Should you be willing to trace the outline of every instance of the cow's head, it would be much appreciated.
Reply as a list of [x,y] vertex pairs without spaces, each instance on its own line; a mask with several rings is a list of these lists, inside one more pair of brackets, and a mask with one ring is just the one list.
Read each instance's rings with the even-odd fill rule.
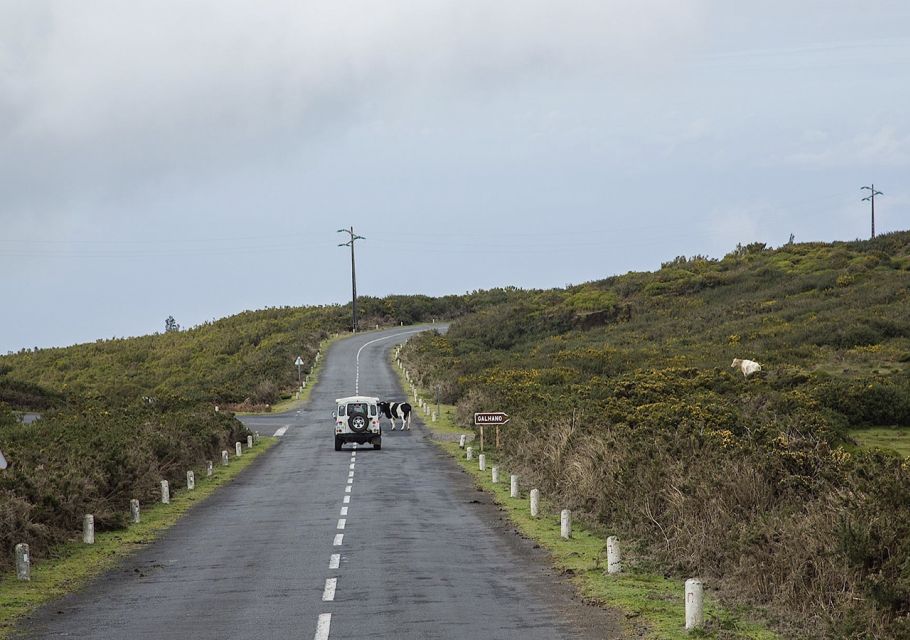
[[390,403],[385,401],[379,401],[378,404],[379,411],[387,418],[391,418],[391,414]]

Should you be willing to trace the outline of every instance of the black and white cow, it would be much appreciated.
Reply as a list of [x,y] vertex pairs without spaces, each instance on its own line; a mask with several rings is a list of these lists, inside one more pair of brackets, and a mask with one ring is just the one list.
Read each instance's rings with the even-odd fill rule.
[[401,430],[410,430],[411,420],[411,415],[412,407],[408,402],[400,403],[380,401],[378,404],[380,412],[385,416],[390,419],[392,426],[391,430],[395,430],[396,426],[395,418],[402,419]]

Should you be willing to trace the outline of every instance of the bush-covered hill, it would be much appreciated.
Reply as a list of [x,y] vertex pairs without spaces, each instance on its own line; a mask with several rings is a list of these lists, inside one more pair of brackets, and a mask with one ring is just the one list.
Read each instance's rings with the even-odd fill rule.
[[[108,404],[128,404],[141,397],[178,398],[191,405],[200,402],[223,404],[238,403],[250,398],[254,404],[274,403],[281,392],[296,386],[296,369],[291,365],[299,354],[304,361],[303,371],[310,370],[320,341],[332,333],[350,330],[350,305],[321,307],[282,308],[248,311],[186,330],[131,338],[104,340],[62,348],[49,348],[0,356],[0,401],[18,409],[46,409],[89,398]],[[453,317],[516,297],[519,291],[502,289],[440,298],[417,296],[361,297],[358,301],[361,328],[414,323]]]
[[[727,596],[769,607],[795,637],[910,638],[910,461],[852,447],[847,428],[877,425],[910,426],[910,233],[895,233],[865,242],[740,247],[722,259],[676,258],[654,273],[633,273],[562,290],[531,292],[455,321],[447,334],[415,337],[401,355],[424,387],[438,386],[444,398],[457,404],[465,425],[475,410],[505,410],[514,417],[505,434],[510,464],[547,494],[634,543],[636,562],[686,577],[699,574],[724,587]],[[729,366],[735,356],[760,361],[764,371],[748,379]]]

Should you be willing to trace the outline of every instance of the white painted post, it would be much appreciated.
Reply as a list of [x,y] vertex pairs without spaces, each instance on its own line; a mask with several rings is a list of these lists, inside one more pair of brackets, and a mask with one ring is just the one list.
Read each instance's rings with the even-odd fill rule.
[[566,540],[571,539],[571,511],[567,509],[561,510],[561,537]]
[[213,475],[213,463],[211,460],[207,461],[206,469],[206,473],[207,477],[209,477]]
[[242,454],[242,446],[241,442],[237,441],[235,444],[235,455],[239,458]]
[[607,550],[608,574],[616,574],[622,572],[621,555],[619,540],[616,536],[610,536],[607,540]]
[[215,406],[214,409],[216,413],[219,412],[219,406]]
[[84,516],[83,525],[83,540],[84,544],[94,544],[95,540],[94,525],[94,519],[92,514],[88,514]]
[[510,496],[513,498],[518,498],[519,496],[518,479],[517,475],[512,474],[510,477]]
[[20,543],[15,546],[17,573],[17,579],[21,581],[30,581],[30,562],[29,545],[24,543]]
[[130,499],[130,510],[131,520],[133,524],[139,523],[141,519],[140,510],[140,504],[138,499]]
[[229,463],[229,453],[227,450],[223,450],[222,453],[222,466],[227,466]]
[[247,448],[249,449],[253,447],[253,436],[248,434],[247,439]]
[[479,466],[479,470],[483,472],[486,468],[485,461],[486,463],[485,454],[479,454],[478,458]]
[[260,433],[261,432],[255,431],[253,435],[254,439],[254,443],[258,444],[260,440]]
[[499,467],[497,466],[493,466],[492,469],[492,481],[495,485],[499,483]]
[[539,513],[539,508],[540,494],[539,490],[535,488],[531,490],[530,495],[530,512],[532,517],[538,517]]
[[169,504],[170,502],[169,485],[167,480],[161,480],[160,484],[161,490],[161,503],[165,504]]
[[463,449],[465,447],[466,441],[466,434],[461,434],[459,440],[459,447]]
[[194,472],[191,470],[186,472],[186,476],[187,490],[191,491],[195,489],[195,483]]
[[467,447],[466,450],[466,459],[468,460],[472,460],[473,458],[473,447]]
[[431,420],[434,424],[437,420],[437,414],[434,410],[431,415]]
[[698,579],[688,579],[685,584],[685,626],[686,630],[700,628],[704,625],[703,606],[703,598],[704,594],[702,581]]

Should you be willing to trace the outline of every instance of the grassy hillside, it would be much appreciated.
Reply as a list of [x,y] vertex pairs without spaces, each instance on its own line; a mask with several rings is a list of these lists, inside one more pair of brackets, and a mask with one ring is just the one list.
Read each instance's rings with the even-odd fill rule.
[[[424,388],[438,387],[444,400],[457,403],[464,424],[476,410],[504,410],[513,415],[502,454],[542,491],[633,543],[634,562],[682,577],[703,575],[733,599],[766,606],[793,637],[910,638],[910,463],[897,456],[857,448],[850,429],[910,426],[910,233],[895,233],[866,242],[788,245],[774,251],[758,244],[738,248],[722,259],[676,258],[654,273],[633,273],[562,290],[530,292],[456,321],[447,335],[413,338],[401,356],[411,370],[420,370]],[[748,380],[729,366],[734,356],[760,361],[765,370]]]
[[[255,404],[274,403],[282,393],[296,386],[297,373],[292,364],[298,355],[304,360],[303,372],[310,370],[320,341],[334,332],[344,332],[350,328],[350,305],[325,307],[277,308],[246,312],[186,330],[132,338],[104,340],[62,348],[39,349],[0,357],[0,402],[19,409],[46,409],[89,398],[108,404],[127,404],[145,396],[192,404],[203,402],[221,404],[238,403],[248,400]],[[416,323],[438,318],[454,317],[518,296],[517,290],[497,290],[438,298],[419,296],[362,297],[358,301],[361,328]]]

